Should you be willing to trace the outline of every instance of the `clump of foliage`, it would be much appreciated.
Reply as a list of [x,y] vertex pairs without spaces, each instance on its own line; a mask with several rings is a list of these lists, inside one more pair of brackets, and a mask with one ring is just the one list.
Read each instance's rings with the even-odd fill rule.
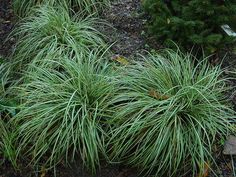
[[62,6],[66,8],[68,10],[73,9],[79,12],[83,12],[89,15],[101,11],[104,7],[108,7],[110,1],[108,0],[39,0],[13,0],[13,7],[14,11],[18,16],[23,17],[24,17],[30,14],[32,9],[33,8],[38,5],[48,5],[56,7],[57,6]]
[[11,105],[10,101],[7,96],[8,96],[9,92],[9,87],[11,86],[11,82],[9,78],[10,70],[9,64],[1,63],[0,66],[0,116],[1,120],[5,119],[2,117],[7,116],[8,112],[9,113],[15,114],[10,110]]
[[165,44],[169,46],[173,46],[172,40],[183,47],[183,48],[188,49],[194,45],[199,47],[200,46],[209,54],[214,52],[225,45],[234,42],[234,38],[228,36],[220,27],[225,24],[231,25],[233,22],[232,17],[236,15],[236,3],[231,0],[221,0],[217,1],[213,0],[185,0],[181,1],[177,0],[144,0],[144,7],[145,9],[150,15],[149,31],[159,40],[163,40]]
[[[115,85],[115,75],[113,69],[110,68],[108,63],[98,58],[97,54],[92,53],[88,56],[77,55],[77,60],[72,60],[66,56],[57,62],[54,60],[48,60],[47,62],[55,63],[59,68],[46,68],[33,64],[29,65],[32,69],[27,72],[23,84],[18,88],[19,96],[22,100],[22,109],[16,116],[14,120],[19,127],[19,139],[20,147],[19,151],[27,156],[33,157],[33,163],[39,163],[43,161],[43,164],[50,167],[54,167],[63,160],[69,163],[77,158],[81,158],[85,166],[94,172],[99,164],[99,158],[105,158],[105,140],[107,137],[106,126],[105,122],[111,118],[111,111],[107,104],[112,98],[118,88]],[[48,158],[44,161],[44,157]]]
[[97,26],[103,23],[99,20],[90,16],[86,17],[80,17],[78,16],[70,17],[66,9],[62,8],[55,8],[47,6],[43,6],[37,9],[36,9],[33,15],[26,18],[21,22],[13,32],[12,35],[17,38],[16,48],[13,57],[14,60],[17,64],[17,68],[22,68],[22,65],[28,64],[33,60],[42,60],[48,55],[55,55],[59,56],[65,54],[69,56],[73,56],[77,53],[88,53],[91,49],[100,47],[105,46],[105,42],[103,41],[104,35],[97,30]]
[[14,144],[14,139],[15,141],[16,133],[15,135],[16,130],[13,130],[13,128],[9,122],[11,117],[15,114],[14,102],[13,99],[7,97],[10,91],[11,82],[9,79],[9,74],[10,70],[9,68],[9,64],[0,63],[0,67],[0,155],[5,158],[11,161],[14,166],[17,167],[15,159],[16,153],[16,152]]
[[226,100],[223,94],[226,88],[225,79],[221,78],[222,74],[220,67],[211,67],[204,61],[194,65],[192,61],[194,59],[190,54],[186,55],[167,50],[163,55],[155,54],[150,54],[148,57],[144,57],[144,60],[128,67],[121,81],[120,93],[112,102],[116,111],[115,115],[111,122],[114,127],[112,128],[109,149],[112,161],[121,161],[138,168],[147,174],[152,174],[155,176],[180,176],[189,171],[195,174],[197,169],[203,170],[204,164],[211,160],[211,148],[217,137],[225,136],[230,128],[231,117],[233,112],[225,103]]
[[[16,132],[9,122],[11,116],[5,109],[3,113],[1,109],[0,118],[0,150],[1,160],[6,160],[4,159],[11,161],[12,165],[15,167],[17,167],[16,158],[16,151],[15,142],[17,134],[14,132]],[[1,161],[0,164],[4,162],[5,161]]]
[[0,97],[0,155],[3,151],[4,147],[5,136],[7,133],[5,132],[7,132],[5,124],[4,119],[6,117],[6,113],[5,115],[7,101],[5,97],[6,96],[6,92],[5,87],[8,81],[8,79],[6,73],[5,66],[6,65],[2,64],[0,66]]

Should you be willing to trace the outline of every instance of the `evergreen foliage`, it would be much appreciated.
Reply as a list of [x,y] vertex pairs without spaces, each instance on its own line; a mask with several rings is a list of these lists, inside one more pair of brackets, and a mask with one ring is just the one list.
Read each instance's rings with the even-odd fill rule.
[[16,38],[17,40],[14,53],[13,54],[13,59],[16,66],[16,70],[25,69],[25,65],[31,62],[36,61],[42,61],[48,55],[55,55],[59,56],[65,54],[72,57],[76,53],[88,53],[94,48],[104,47],[106,45],[104,41],[105,36],[98,31],[98,26],[105,25],[102,21],[97,18],[90,16],[84,17],[78,15],[71,17],[66,9],[62,8],[58,8],[47,6],[42,6],[39,8],[34,10],[34,14],[24,19],[12,33],[12,36]]
[[[76,56],[73,61],[65,56],[57,62],[54,58],[47,61],[60,66],[60,70],[42,67],[34,64],[29,64],[33,69],[26,73],[25,82],[19,86],[18,93],[19,98],[22,98],[22,109],[14,119],[19,128],[19,152],[32,159],[32,162],[36,164],[43,162],[44,166],[54,167],[64,159],[66,164],[72,162],[79,157],[83,161],[83,165],[95,172],[100,163],[100,158],[105,156],[105,139],[107,138],[105,122],[110,119],[111,110],[107,106],[118,88],[115,84],[113,77],[113,71],[105,61],[101,64],[102,58],[98,63],[98,56],[92,52],[89,56]],[[75,62],[76,60],[85,61],[82,63]],[[43,159],[47,156],[47,160]]]
[[170,42],[173,41],[180,45],[186,49],[190,48],[193,46],[202,46],[208,54],[213,53],[225,45],[233,42],[234,38],[227,35],[221,28],[222,25],[227,24],[232,24],[232,19],[236,13],[236,3],[231,0],[183,0],[182,1],[176,0],[144,0],[144,8],[150,15],[149,31],[155,35],[158,40],[163,40],[165,45],[170,46],[174,43]]
[[15,155],[16,153],[14,143],[15,141],[16,131],[13,126],[9,123],[10,118],[15,114],[14,106],[13,105],[15,104],[15,100],[11,98],[9,98],[10,87],[12,84],[10,80],[9,73],[10,69],[9,68],[9,63],[4,63],[0,64],[0,152],[1,160],[3,160],[0,164],[6,159],[11,161],[13,166],[16,167],[17,165],[15,159]]
[[207,64],[206,59],[200,62],[195,66],[192,61],[195,57],[171,51],[168,51],[162,55],[154,54],[144,57],[143,61],[129,67],[124,71],[125,75],[121,81],[120,94],[113,100],[114,110],[117,110],[112,120],[113,124],[109,146],[112,161],[120,161],[138,168],[148,176],[153,174],[155,177],[166,176],[185,176],[189,171],[193,173],[186,176],[196,176],[196,172],[202,173],[204,170],[204,164],[212,160],[211,149],[216,139],[225,137],[230,129],[233,114],[227,105],[225,105],[226,100],[223,93],[227,90],[226,83],[227,80],[222,78],[223,71],[218,67],[212,67]]

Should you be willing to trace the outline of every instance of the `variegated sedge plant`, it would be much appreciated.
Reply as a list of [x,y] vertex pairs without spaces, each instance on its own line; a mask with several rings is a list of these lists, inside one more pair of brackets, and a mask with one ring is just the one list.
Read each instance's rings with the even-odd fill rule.
[[84,165],[94,173],[99,167],[101,159],[108,158],[105,150],[108,136],[107,132],[110,127],[107,122],[111,119],[114,111],[110,108],[109,103],[118,91],[116,76],[116,72],[106,59],[106,55],[102,55],[95,52],[90,52],[90,54],[76,54],[74,58],[70,58],[66,55],[60,55],[61,59],[47,58],[47,62],[58,67],[44,67],[35,63],[29,64],[30,69],[25,74],[24,81],[17,89],[18,95],[22,100],[21,111],[15,116],[14,120],[15,124],[19,126],[19,147],[18,152],[32,160],[31,162],[38,165],[43,161],[43,165],[49,168],[55,167],[63,160],[65,164],[69,164],[77,159],[81,159]]
[[17,39],[15,50],[12,57],[17,69],[24,69],[28,63],[34,62],[38,63],[39,61],[43,62],[47,55],[57,55],[55,56],[66,55],[72,57],[77,54],[82,53],[88,53],[95,48],[100,48],[106,45],[104,41],[105,36],[98,30],[98,26],[105,25],[105,22],[91,16],[83,17],[78,15],[71,17],[65,8],[60,7],[56,8],[48,6],[43,6],[34,10],[34,14],[30,16],[21,21],[13,31],[11,35]]
[[231,129],[231,126],[234,121],[234,113],[227,103],[227,99],[224,94],[227,89],[226,85],[227,81],[223,76],[220,66],[213,67],[209,65],[205,59],[199,62],[190,54],[185,54],[168,50],[160,54],[151,54],[147,56],[143,56],[143,60],[129,66],[123,73],[120,83],[120,94],[111,102],[116,112],[111,122],[113,126],[110,133],[111,138],[108,144],[108,150],[112,162],[119,162],[127,164],[131,166],[138,167],[144,175],[163,176],[181,176],[185,174],[195,176],[197,172],[201,173],[204,172],[204,166],[213,160],[212,155],[212,147],[218,138],[226,136]]
[[78,12],[82,12],[87,15],[89,15],[100,12],[105,8],[109,8],[110,2],[109,0],[13,0],[13,7],[15,14],[19,16],[20,17],[25,17],[31,14],[32,9],[43,5],[49,5],[54,7],[61,6],[67,9],[68,12],[74,10],[72,11]]
[[15,115],[16,105],[16,100],[11,97],[11,93],[14,81],[12,79],[10,75],[11,67],[11,63],[2,62],[0,65],[0,154],[2,162],[0,164],[5,160],[10,161],[15,168],[17,167],[16,158],[16,140],[17,138],[16,127],[13,126],[10,121],[13,116]]

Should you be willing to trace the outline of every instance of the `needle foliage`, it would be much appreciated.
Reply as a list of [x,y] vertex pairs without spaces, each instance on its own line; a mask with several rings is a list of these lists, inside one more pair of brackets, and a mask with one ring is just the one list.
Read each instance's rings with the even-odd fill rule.
[[226,135],[230,127],[232,112],[225,103],[224,92],[226,88],[226,80],[221,78],[222,72],[219,67],[211,67],[204,61],[194,65],[193,62],[194,56],[168,51],[163,54],[151,54],[142,61],[129,67],[121,81],[120,93],[113,101],[114,109],[117,110],[112,120],[113,126],[110,136],[111,136],[109,148],[112,161],[121,161],[133,166],[138,167],[146,174],[152,174],[155,176],[181,176],[190,171],[195,175],[197,169],[203,170],[205,162],[211,161],[211,148],[216,139],[216,135],[222,136]]
[[185,0],[144,0],[143,2],[144,8],[150,16],[149,27],[149,32],[153,34],[159,42],[163,41],[165,46],[174,47],[172,40],[173,41],[179,44],[178,45],[187,50],[195,46],[195,48],[203,47],[205,53],[210,54],[214,53],[223,48],[227,45],[235,43],[235,38],[226,34],[220,26],[225,25],[233,26],[236,13],[236,4],[234,0]]
[[77,53],[88,53],[92,49],[105,46],[105,42],[103,40],[104,36],[96,28],[104,23],[97,19],[90,16],[86,17],[82,17],[78,16],[70,17],[67,11],[63,8],[55,8],[47,6],[43,6],[37,9],[36,9],[33,15],[26,18],[19,24],[13,32],[12,35],[17,38],[17,41],[14,54],[13,55],[14,62],[17,64],[17,68],[24,68],[24,65],[29,63],[33,60],[42,60],[48,55],[58,55],[56,56],[64,55],[73,56]]
[[[58,69],[47,68],[32,64],[30,72],[27,72],[24,83],[18,89],[19,95],[22,99],[22,109],[18,115],[14,119],[19,128],[19,139],[20,147],[19,152],[33,158],[32,162],[39,163],[43,161],[46,166],[50,167],[54,167],[64,159],[67,164],[78,158],[82,159],[85,166],[94,172],[99,165],[99,159],[105,157],[105,139],[107,138],[106,127],[106,121],[111,117],[111,111],[107,104],[112,98],[118,88],[115,86],[114,75],[113,71],[106,62],[98,62],[96,54],[91,54],[84,59],[82,56],[76,56],[84,63],[79,63],[66,57],[58,62],[51,60],[46,61],[54,63],[58,66]],[[44,157],[47,157],[45,162]]]

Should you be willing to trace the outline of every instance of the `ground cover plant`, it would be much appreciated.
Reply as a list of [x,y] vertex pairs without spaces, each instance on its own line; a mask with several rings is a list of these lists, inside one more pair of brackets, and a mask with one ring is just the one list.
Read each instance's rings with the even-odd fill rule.
[[12,81],[10,79],[10,63],[5,63],[1,61],[0,66],[0,114],[1,120],[3,120],[7,113],[14,114],[11,110],[11,108],[10,108],[12,104],[11,105],[12,99],[11,101],[9,97],[8,99],[8,94],[9,94],[12,83],[11,83]]
[[[0,65],[0,147],[0,170],[0,176],[9,176],[3,170],[9,171],[9,159],[15,167],[19,164],[21,176],[50,176],[55,166],[54,176],[58,172],[60,177],[69,176],[75,171],[84,176],[90,176],[80,166],[81,162],[93,176],[113,177],[124,176],[138,176],[135,169],[140,169],[141,176],[190,176],[199,177],[206,176],[205,171],[214,166],[211,154],[214,143],[220,138],[220,143],[230,131],[235,113],[229,108],[228,101],[224,96],[227,80],[222,75],[223,71],[219,68],[208,65],[206,59],[199,61],[189,54],[185,54],[168,50],[162,53],[154,53],[136,58],[137,62],[128,59],[130,54],[135,56],[138,49],[149,48],[159,44],[147,45],[142,26],[145,20],[151,17],[150,29],[154,33],[158,30],[166,34],[158,38],[167,43],[173,38],[185,48],[191,48],[193,44],[204,47],[205,51],[213,52],[229,41],[219,27],[221,23],[228,21],[228,16],[235,7],[221,5],[227,1],[214,2],[209,0],[203,1],[195,0],[185,1],[158,1],[146,0],[142,1],[151,16],[139,18],[140,7],[139,0],[129,0],[113,1],[112,10],[105,13],[101,18],[108,18],[117,29],[115,33],[109,29],[104,29],[110,38],[105,37],[100,31],[106,23],[90,14],[100,12],[109,0],[13,0],[14,12],[20,17],[24,17],[16,26],[9,38],[10,43],[4,47],[0,46],[0,60],[2,55],[7,55],[4,50],[16,42],[13,55],[9,59],[12,63]],[[8,6],[7,0],[3,0],[4,5],[0,5],[0,26],[0,33],[5,35],[11,27]],[[199,33],[193,30],[201,29],[203,20],[208,20],[207,24],[210,29]],[[190,21],[177,18],[176,13],[197,17]],[[118,40],[117,44],[107,48],[105,40],[113,42],[113,38]],[[63,167],[73,165],[70,175],[65,174]],[[23,165],[29,167],[33,171],[24,173]],[[156,22],[165,22],[170,26],[161,25],[156,28]],[[158,21],[152,16],[151,12],[158,13]],[[19,99],[21,104],[17,106],[15,99]],[[2,20],[3,12],[8,16]],[[207,16],[199,21],[200,15]],[[116,164],[110,167],[110,162]],[[210,23],[214,16],[214,23]],[[115,54],[110,53],[111,48]],[[12,87],[13,81],[17,83]]]
[[145,175],[164,176],[182,176],[191,172],[193,177],[196,175],[196,171],[203,172],[204,166],[212,160],[211,153],[211,148],[216,139],[216,136],[222,137],[226,136],[230,128],[230,124],[233,113],[225,103],[224,91],[226,87],[225,79],[221,78],[222,72],[220,67],[211,67],[205,62],[200,62],[196,65],[193,64],[194,57],[180,53],[171,51],[166,51],[163,55],[155,54],[151,54],[136,64],[129,66],[122,76],[121,82],[120,93],[112,102],[115,107],[116,112],[111,122],[114,126],[110,134],[109,151],[112,161],[125,163],[139,168]]
[[149,31],[158,39],[163,42],[166,46],[170,46],[174,47],[172,41],[176,42],[184,48],[188,50],[192,48],[193,46],[198,47],[203,47],[203,48],[207,54],[211,54],[215,52],[219,49],[224,47],[226,44],[230,44],[234,42],[235,38],[228,36],[221,28],[221,26],[226,24],[232,26],[235,20],[234,20],[236,13],[236,3],[231,0],[222,1],[206,0],[186,0],[182,1],[176,0],[169,1],[157,0],[144,0],[144,7],[147,12],[151,18],[149,22]]
[[[38,164],[42,161],[44,166],[50,167],[54,167],[64,159],[66,164],[78,159],[82,159],[84,165],[90,169],[93,173],[99,166],[100,158],[106,158],[105,149],[105,140],[107,139],[106,126],[106,121],[111,118],[111,111],[107,104],[112,98],[118,88],[115,85],[113,70],[109,66],[107,62],[98,61],[98,56],[92,53],[86,57],[77,56],[77,60],[72,60],[65,56],[57,62],[50,60],[47,62],[54,62],[59,68],[46,68],[33,64],[29,65],[32,69],[26,73],[25,82],[18,88],[19,96],[22,100],[22,109],[14,119],[19,128],[19,139],[20,147],[19,151],[29,157],[33,157],[32,162]],[[48,159],[44,160],[45,156]],[[84,61],[81,63],[78,61]]]
[[11,82],[9,76],[9,64],[5,63],[1,63],[0,66],[0,154],[2,162],[1,161],[0,166],[3,161],[4,163],[4,159],[10,160],[15,167],[17,166],[16,164],[15,157],[16,153],[14,144],[15,136],[16,136],[15,131],[9,122],[10,118],[15,114],[15,110],[14,105],[15,104],[14,100],[8,97],[8,95],[10,91],[11,86]]
[[15,139],[17,135],[16,134],[14,129],[9,122],[10,118],[11,115],[5,110],[1,112],[0,117],[0,152],[1,160],[0,165],[6,161],[10,161],[12,165],[16,168],[17,168],[16,156]]
[[0,84],[0,154],[2,154],[4,150],[5,146],[4,148],[5,135],[7,134],[6,131],[7,133],[6,126],[4,120],[5,115],[4,112],[5,111],[7,102],[5,97],[6,96],[5,87],[5,86],[8,81],[6,80],[8,80],[5,73],[5,66],[6,65],[2,64],[0,66],[0,80],[1,78],[0,82],[1,86]]
[[13,7],[14,11],[18,16],[23,17],[27,16],[35,6],[42,5],[47,5],[45,4],[52,6],[61,6],[65,7],[69,12],[70,8],[71,8],[78,12],[82,12],[87,14],[91,14],[96,13],[102,10],[102,8],[106,7],[107,9],[109,6],[109,0],[40,0],[42,1],[36,0],[13,0]]
[[86,17],[77,16],[71,17],[66,9],[62,8],[55,8],[48,6],[43,6],[36,9],[33,15],[26,18],[19,24],[13,32],[12,36],[17,38],[17,42],[13,56],[13,59],[16,64],[17,68],[24,68],[24,65],[36,60],[43,62],[43,58],[48,55],[55,55],[59,56],[65,54],[69,56],[73,56],[77,53],[87,53],[94,48],[99,48],[105,46],[104,38],[105,36],[98,31],[97,27],[105,24],[101,20],[94,18],[90,16]]

